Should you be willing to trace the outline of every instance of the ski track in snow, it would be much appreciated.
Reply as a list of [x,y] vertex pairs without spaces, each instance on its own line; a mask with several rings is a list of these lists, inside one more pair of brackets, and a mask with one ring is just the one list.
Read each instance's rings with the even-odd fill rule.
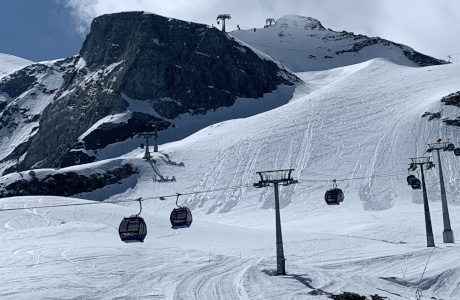
[[[110,201],[116,204],[51,208],[31,208],[35,206],[78,202],[83,200],[44,196],[0,199],[2,208],[23,207],[25,210],[0,212],[0,233],[3,243],[0,259],[1,299],[105,299],[110,300],[141,299],[328,299],[329,295],[349,291],[367,295],[376,294],[392,299],[412,299],[418,286],[426,298],[457,299],[460,292],[460,272],[458,244],[442,244],[442,217],[437,168],[426,172],[436,249],[427,249],[420,191],[412,191],[405,182],[409,157],[425,155],[426,142],[450,138],[457,145],[460,141],[442,122],[419,117],[426,111],[441,111],[442,115],[452,117],[459,113],[456,107],[439,107],[439,98],[457,89],[460,69],[454,65],[423,68],[408,68],[394,65],[382,60],[375,60],[353,68],[342,76],[324,77],[325,84],[317,83],[320,88],[297,98],[282,107],[248,118],[229,121],[207,128],[184,140],[159,146],[162,152],[153,154],[156,162],[145,163],[141,151],[119,160],[131,163],[139,169],[139,175],[128,179],[135,182],[120,193],[108,188],[85,196]],[[276,269],[273,188],[254,189],[251,184],[259,180],[255,172],[294,167],[293,177],[299,180],[299,184],[280,188],[281,215],[287,276],[272,276]],[[143,203],[142,215],[148,223],[148,236],[143,244],[122,244],[116,231],[122,218],[139,212],[139,204],[120,201],[139,197],[150,198]],[[460,239],[460,226],[456,216],[460,214],[458,179],[460,163],[453,155],[441,152],[452,226],[456,240]],[[175,204],[175,193],[192,193],[197,194],[180,196],[178,203],[193,209],[194,220],[191,228],[177,231],[170,229],[169,214]],[[325,190],[331,187],[333,178],[346,193],[346,199],[340,206],[328,207],[323,200]],[[163,180],[174,176],[176,181]]]

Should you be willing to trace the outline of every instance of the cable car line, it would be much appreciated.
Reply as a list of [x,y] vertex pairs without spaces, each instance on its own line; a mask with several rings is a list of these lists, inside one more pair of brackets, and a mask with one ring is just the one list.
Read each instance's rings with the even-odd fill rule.
[[[63,204],[49,205],[29,207],[5,208],[0,209],[0,211],[13,211],[46,208],[64,207],[77,206],[94,205],[101,204],[115,204],[119,203],[128,202],[139,201],[139,197],[135,199],[114,200],[98,201],[84,203],[75,203]],[[181,196],[185,196],[216,192],[242,188],[247,187],[252,187],[252,184],[243,184],[245,185],[240,185],[209,190],[199,191],[184,193],[180,193]],[[350,178],[346,179],[334,179],[338,182],[344,181],[368,179],[380,177],[391,177],[399,175],[403,175],[407,173],[397,172],[399,173],[393,173],[383,174],[371,176]],[[140,200],[143,201],[152,200],[160,198],[166,198],[177,197],[178,192],[175,194],[167,195],[151,197],[144,197]],[[301,184],[304,182],[330,182],[335,180],[325,179],[299,179],[303,181],[296,184]]]
[[42,208],[46,208],[63,207],[76,206],[91,205],[102,204],[105,202],[99,202],[93,201],[95,202],[87,203],[78,203],[51,205],[42,206],[32,207],[26,207],[12,208],[8,208],[0,209],[0,211],[7,211],[26,210]]
[[[94,202],[80,203],[59,204],[53,205],[36,206],[26,207],[8,208],[4,208],[0,209],[0,211],[10,211],[25,210],[45,208],[65,207],[76,206],[94,205],[103,204],[115,204],[125,202],[143,201],[157,199],[162,197],[163,198],[177,197],[177,192],[176,194],[159,196],[138,198],[134,199],[114,200],[99,201],[87,200],[88,201],[92,201]],[[236,189],[244,187],[249,187],[253,184],[246,184],[248,185],[243,185],[217,189],[201,191],[185,193],[179,195],[193,195],[197,194],[213,192],[218,191],[223,191],[232,189]],[[41,195],[45,197],[51,195]]]
[[[398,172],[396,173],[392,173],[382,174],[370,176],[360,177],[356,177],[341,179],[314,179],[316,180],[308,179],[304,179],[300,178],[298,179],[303,181],[301,182],[329,182],[338,181],[336,182],[355,180],[370,179],[374,178],[391,177],[397,176],[400,175],[404,175],[407,173],[405,172]],[[300,182],[297,184],[301,184]]]

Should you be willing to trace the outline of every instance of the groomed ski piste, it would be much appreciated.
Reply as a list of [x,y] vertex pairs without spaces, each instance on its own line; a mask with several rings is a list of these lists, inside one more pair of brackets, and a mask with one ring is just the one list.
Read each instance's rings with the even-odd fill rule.
[[[441,152],[451,222],[456,242],[448,245],[442,241],[443,224],[439,189],[438,166],[425,172],[429,203],[436,248],[427,248],[422,193],[407,185],[408,166],[411,157],[432,156],[426,152],[427,143],[434,143],[438,138],[459,145],[458,131],[436,119],[430,121],[420,116],[425,112],[441,112],[441,118],[455,118],[460,112],[457,107],[445,106],[439,101],[442,97],[459,90],[460,66],[456,64],[419,68],[401,66],[382,59],[374,59],[360,64],[326,71],[297,73],[307,83],[298,86],[292,101],[280,107],[254,116],[214,124],[180,141],[159,145],[160,153],[152,153],[152,162],[143,161],[144,150],[139,148],[120,157],[60,170],[80,172],[128,163],[138,168],[139,173],[112,186],[70,198],[43,196],[6,198],[0,200],[0,236],[2,241],[0,261],[0,299],[328,299],[328,295],[352,292],[367,296],[378,294],[389,299],[415,299],[418,290],[424,299],[457,299],[460,294],[460,197],[459,185],[460,161],[452,152]],[[281,216],[287,276],[276,276],[275,220],[273,187],[257,189],[251,185],[259,180],[255,172],[294,168],[293,176],[299,183],[280,188]],[[120,241],[117,230],[122,218],[139,212],[138,197],[144,198],[141,216],[147,221],[148,233],[144,243],[126,244]],[[179,203],[191,209],[194,219],[190,229],[172,230],[168,215],[175,206],[176,194],[180,192]],[[345,193],[345,201],[338,206],[326,206],[324,192],[332,187],[333,178]],[[4,182],[31,175],[23,172],[3,176]]]

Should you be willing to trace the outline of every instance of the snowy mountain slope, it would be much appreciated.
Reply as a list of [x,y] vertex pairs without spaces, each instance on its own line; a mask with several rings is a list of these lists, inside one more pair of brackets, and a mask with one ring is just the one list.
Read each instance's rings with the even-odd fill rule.
[[[421,191],[414,191],[406,184],[407,168],[410,157],[425,156],[426,144],[441,138],[459,144],[457,132],[437,119],[430,121],[420,116],[426,111],[441,113],[441,118],[458,116],[459,108],[440,104],[441,97],[458,90],[459,66],[454,64],[421,68],[405,67],[378,58],[358,65],[326,71],[297,74],[311,83],[298,88],[293,100],[286,105],[258,115],[214,124],[181,141],[160,145],[160,153],[153,153],[153,162],[142,161],[144,150],[139,148],[127,153],[121,159],[104,162],[110,165],[130,161],[140,172],[118,184],[75,196],[84,199],[106,200],[112,204],[34,209],[9,212],[0,211],[0,235],[7,245],[0,276],[8,288],[0,294],[5,299],[49,298],[53,299],[87,297],[97,299],[150,299],[327,299],[328,295],[346,291],[369,295],[377,294],[393,299],[412,299],[418,286],[426,298],[456,299],[460,291],[458,252],[460,236],[458,175],[460,171],[460,161],[450,152],[441,153],[452,227],[457,244],[442,244],[442,218],[437,169],[425,171],[436,249],[426,248],[426,242]],[[271,276],[276,268],[275,246],[273,188],[256,189],[251,185],[258,180],[255,171],[294,168],[293,176],[300,184],[280,188],[281,214],[287,276],[279,277]],[[131,201],[144,196],[142,216],[147,220],[149,233],[143,245],[125,245],[118,240],[116,229],[122,217],[138,212],[138,203]],[[175,193],[181,193],[179,204],[192,208],[194,219],[191,229],[176,231],[169,228],[169,213],[175,206]],[[40,197],[36,198],[8,198],[0,200],[3,208],[38,206],[81,201],[74,199]],[[345,200],[340,206],[328,207],[323,200],[324,192],[332,186],[333,178],[345,192]],[[52,172],[84,172],[104,166],[102,162],[57,170]]]
[[[235,222],[237,227],[204,221],[198,213],[191,228],[178,231],[171,230],[167,214],[154,214],[144,210],[142,214],[148,225],[148,234],[144,244],[123,244],[118,237],[117,229],[122,217],[137,213],[139,209],[123,207],[123,203],[84,205],[89,203],[75,199],[44,196],[0,199],[2,209],[19,207],[26,209],[15,211],[0,211],[0,235],[3,241],[0,274],[3,284],[0,295],[5,300],[38,299],[183,299],[329,299],[328,295],[349,291],[369,296],[377,294],[393,299],[413,299],[418,285],[426,298],[455,299],[459,291],[458,272],[458,244],[448,245],[440,243],[441,217],[433,218],[438,245],[434,250],[425,247],[421,206],[409,202],[398,203],[394,209],[372,213],[362,210],[356,202],[332,208],[319,205],[316,211],[303,211],[300,226],[287,222],[289,207],[282,210],[283,232],[287,276],[271,276],[276,268],[273,210],[228,214],[222,217]],[[264,215],[258,222],[259,229],[241,227],[255,215]],[[83,203],[79,206],[38,208],[34,207]],[[432,215],[441,216],[440,205],[432,208]],[[174,201],[163,201],[165,207],[174,208]],[[460,210],[455,206],[450,212],[457,215]],[[409,224],[399,221],[403,219],[414,220]]]
[[422,54],[407,46],[376,37],[369,37],[344,31],[339,32],[324,28],[318,20],[312,18],[295,15],[288,15],[277,19],[276,23],[265,28],[245,30],[237,30],[229,33],[234,37],[267,54],[279,61],[294,72],[299,72],[331,69],[347,65],[351,65],[377,58],[384,58],[399,64],[409,66],[417,66],[438,65],[446,62]]
[[[65,60],[68,64],[55,72],[60,79],[60,85],[52,98],[36,94],[33,90],[37,84],[41,84],[41,78],[28,74],[48,63],[31,65],[26,71],[19,71],[0,80],[0,115],[13,114],[1,111],[8,103],[16,103],[24,93],[33,93],[44,108],[41,114],[34,117],[41,119],[33,134],[28,130],[28,138],[23,138],[3,152],[0,148],[0,172],[4,174],[36,168],[64,167],[96,161],[96,153],[107,147],[130,139],[140,133],[163,130],[174,125],[176,119],[185,130],[180,130],[179,138],[209,125],[194,121],[205,114],[209,115],[223,107],[231,107],[238,101],[242,109],[241,116],[248,116],[245,106],[253,107],[258,112],[286,103],[293,96],[283,88],[289,86],[291,92],[300,80],[278,62],[230,37],[219,30],[206,25],[188,22],[143,12],[122,12],[97,17],[92,23],[91,29],[78,55]],[[286,97],[255,107],[253,99],[259,99],[281,88]],[[22,118],[8,118],[2,121],[4,127],[15,127]],[[123,121],[110,122],[112,115],[125,114]],[[220,121],[229,119],[221,112],[213,118]],[[193,117],[184,122],[185,116]]]
[[25,148],[31,136],[37,133],[39,126],[39,121],[43,111],[49,105],[56,95],[63,82],[63,75],[65,71],[72,63],[72,58],[33,64],[22,69],[16,72],[4,77],[4,81],[0,82],[0,88],[4,91],[0,96],[0,173],[12,165],[16,164],[18,160],[7,159],[8,157],[16,148]]
[[[441,118],[457,115],[458,108],[444,105],[439,102],[441,97],[459,89],[457,80],[460,70],[456,64],[426,68],[412,68],[400,66],[383,60],[373,60],[360,66],[353,66],[354,72],[343,71],[346,76],[337,77],[337,70],[329,71],[334,81],[323,72],[318,73],[317,86],[321,81],[330,83],[308,95],[296,95],[296,99],[281,107],[249,118],[228,121],[213,125],[181,141],[160,146],[160,150],[164,155],[157,159],[156,167],[163,176],[175,177],[177,182],[153,182],[155,194],[168,195],[183,191],[198,191],[252,184],[256,181],[255,171],[294,168],[293,176],[303,183],[298,186],[283,189],[283,207],[290,206],[301,207],[310,199],[317,199],[321,203],[325,189],[332,187],[332,179],[337,179],[340,187],[367,210],[382,210],[391,208],[398,199],[411,198],[419,204],[421,195],[407,188],[405,181],[410,157],[425,155],[426,144],[441,138],[459,144],[453,127],[447,127],[438,119],[430,121],[420,116],[426,111],[441,111]],[[242,187],[234,190],[192,195],[183,200],[188,206],[205,214],[230,212],[258,208],[272,208],[273,191],[268,189],[261,192],[250,187]],[[456,175],[460,167],[458,159],[451,153],[443,153],[448,198],[452,201],[460,197]],[[438,194],[437,171],[428,171],[427,182],[432,198]],[[139,183],[138,188],[145,190],[153,184],[150,179]],[[138,194],[134,188],[121,196],[131,198]],[[125,155],[141,157],[144,151],[139,149]],[[155,211],[163,205],[159,202],[150,204]],[[313,78],[314,74],[298,75]]]
[[25,67],[33,63],[33,62],[22,58],[7,54],[0,53],[0,78],[1,78],[7,75]]

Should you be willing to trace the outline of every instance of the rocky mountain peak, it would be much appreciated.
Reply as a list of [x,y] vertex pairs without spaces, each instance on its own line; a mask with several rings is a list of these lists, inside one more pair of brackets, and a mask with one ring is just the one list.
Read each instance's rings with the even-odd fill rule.
[[[163,125],[158,130],[167,129],[180,114],[204,114],[222,107],[231,107],[238,98],[254,99],[277,90],[280,85],[293,85],[300,80],[292,73],[277,62],[215,28],[206,25],[182,21],[144,12],[125,12],[100,16],[94,20],[79,55],[68,59],[63,66],[49,71],[62,79],[60,88],[54,91],[53,99],[33,121],[39,122],[39,126],[33,126],[34,134],[20,145],[6,157],[0,157],[0,164],[13,166],[4,172],[36,168],[66,166],[94,161],[96,152],[111,144],[123,142],[139,133],[151,130],[154,122],[164,119]],[[17,106],[21,97],[18,93],[9,95],[8,87],[21,86],[21,95],[40,83],[36,76],[25,82],[18,74],[0,84],[0,95],[5,94],[4,108],[0,107],[0,114],[11,106]],[[110,121],[114,115],[121,116],[121,121]]]
[[87,36],[80,51],[80,55],[86,62],[89,68],[97,68],[103,65],[109,65],[113,63],[139,54],[140,55],[145,54],[138,52],[148,48],[152,55],[153,54],[168,45],[172,45],[175,36],[182,37],[187,34],[192,33],[196,34],[195,30],[199,30],[201,33],[207,28],[203,25],[187,23],[176,19],[167,18],[154,14],[140,11],[138,12],[123,12],[119,13],[102,15],[94,19],[91,25],[91,31]]
[[303,28],[306,30],[327,30],[323,26],[320,21],[314,18],[296,15],[287,15],[282,17],[277,20],[275,25],[279,26],[280,29],[288,27],[292,28],[297,27]]

